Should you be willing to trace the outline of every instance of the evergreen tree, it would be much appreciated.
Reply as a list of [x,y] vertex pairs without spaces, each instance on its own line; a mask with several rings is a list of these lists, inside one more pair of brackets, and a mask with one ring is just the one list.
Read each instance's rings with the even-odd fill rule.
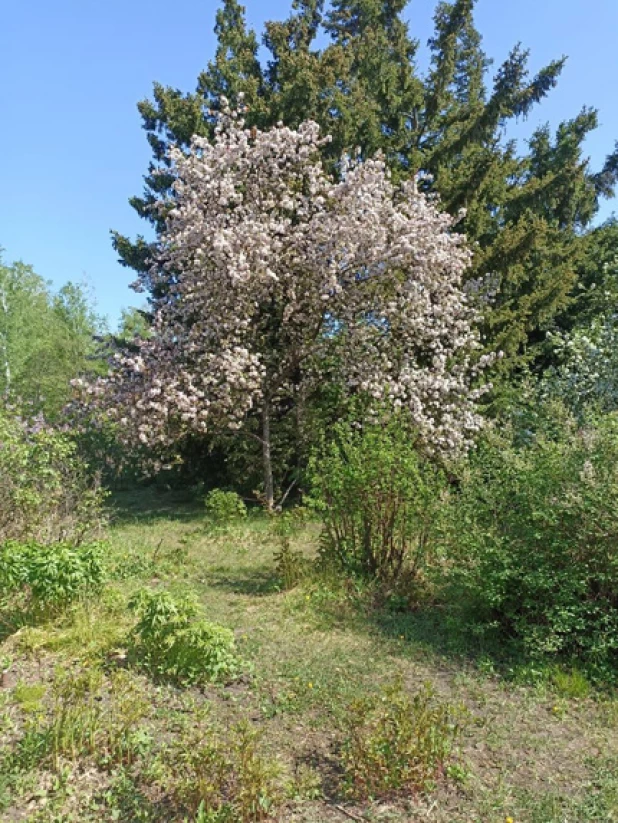
[[[207,135],[212,129],[211,111],[223,94],[235,105],[243,94],[249,124],[264,128],[280,120],[291,126],[312,118],[334,139],[324,150],[334,168],[342,153],[358,150],[366,157],[382,150],[397,179],[421,173],[420,186],[439,195],[443,206],[452,216],[466,210],[459,227],[476,246],[472,282],[484,278],[498,292],[485,311],[484,329],[488,348],[501,348],[507,356],[501,361],[508,370],[516,367],[523,355],[533,356],[555,316],[566,311],[585,251],[582,235],[598,210],[599,199],[611,195],[618,176],[618,150],[611,154],[601,172],[593,173],[583,155],[583,141],[597,125],[596,111],[588,109],[559,126],[554,138],[547,126],[535,131],[523,156],[508,138],[508,124],[527,115],[554,87],[566,60],[555,60],[531,78],[528,68],[528,52],[517,45],[487,85],[489,62],[473,19],[475,0],[439,1],[435,14],[435,32],[430,41],[432,60],[427,76],[421,77],[414,62],[418,46],[402,16],[406,0],[334,0],[326,9],[322,0],[296,0],[287,21],[266,23],[264,43],[270,55],[264,66],[259,63],[257,35],[246,27],[243,7],[234,0],[225,0],[215,23],[218,42],[215,58],[199,78],[196,91],[188,95],[156,84],[153,100],[138,104],[154,155],[142,197],[132,199],[133,206],[159,230],[161,216],[152,213],[152,203],[171,186],[172,174],[154,174],[158,167],[168,170],[167,150],[172,142],[186,148],[192,134]],[[115,233],[114,241],[123,263],[143,273],[150,248],[142,237],[133,242]],[[320,34],[330,38],[324,47],[316,46]]]

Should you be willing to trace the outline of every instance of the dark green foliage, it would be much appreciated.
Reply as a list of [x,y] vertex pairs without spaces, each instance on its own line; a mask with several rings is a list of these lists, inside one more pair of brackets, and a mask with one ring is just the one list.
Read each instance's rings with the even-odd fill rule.
[[311,466],[312,485],[317,505],[324,522],[321,550],[323,559],[351,573],[393,581],[404,575],[413,579],[421,576],[431,551],[444,484],[442,473],[418,453],[413,432],[396,420],[385,426],[368,424],[361,429],[343,425],[337,426],[334,439],[326,444],[313,458]]
[[131,657],[153,675],[172,680],[184,685],[228,679],[239,671],[239,662],[235,652],[234,636],[230,630],[199,618],[197,608],[191,599],[184,597],[173,597],[169,592],[141,590],[133,598],[129,606],[137,613],[138,621],[130,636]]
[[79,598],[93,595],[100,591],[104,576],[101,544],[72,545],[67,543],[57,543],[50,545],[42,545],[35,542],[23,543],[8,541],[0,546],[0,590],[3,596],[11,596],[21,593],[27,596],[33,607],[58,610],[65,607]]
[[429,685],[413,696],[406,693],[400,682],[384,689],[381,694],[359,699],[352,703],[345,717],[346,736],[342,747],[341,760],[346,788],[350,796],[363,799],[393,796],[395,792],[418,793],[429,790],[444,771],[458,733],[458,714],[453,707],[437,700]]
[[474,604],[476,618],[520,642],[531,655],[553,653],[581,657],[590,662],[604,665],[615,660],[618,646],[618,420],[613,414],[579,428],[564,414],[529,430],[524,419],[521,428],[490,434],[478,448],[463,479],[459,492],[453,495],[452,518],[453,576]]
[[[249,125],[267,126],[281,120],[292,127],[311,117],[334,139],[324,148],[326,161],[335,169],[341,154],[359,148],[364,157],[382,151],[397,178],[423,173],[422,188],[440,195],[443,205],[452,215],[467,210],[460,227],[478,247],[470,279],[492,275],[482,290],[499,288],[496,298],[486,305],[484,328],[488,348],[500,348],[508,355],[500,361],[503,371],[514,369],[522,356],[537,356],[537,347],[555,315],[567,309],[586,242],[581,235],[597,212],[600,197],[611,197],[618,173],[618,151],[610,155],[601,171],[593,173],[583,153],[584,140],[598,125],[596,112],[588,108],[560,125],[553,137],[546,126],[537,129],[523,155],[508,138],[508,124],[528,115],[556,85],[566,58],[557,59],[530,77],[527,51],[517,45],[488,82],[489,61],[474,23],[475,0],[458,0],[437,3],[430,71],[423,78],[414,64],[418,45],[403,18],[405,0],[336,0],[327,8],[321,0],[296,2],[288,19],[266,23],[264,42],[269,55],[264,66],[258,58],[258,36],[246,26],[244,8],[235,0],[224,0],[215,29],[218,41],[215,58],[199,78],[195,94],[155,85],[153,100],[138,104],[154,155],[143,197],[132,200],[135,209],[159,228],[159,217],[149,209],[157,195],[168,190],[173,177],[153,175],[157,164],[167,167],[166,152],[171,142],[187,145],[192,134],[209,134],[213,121],[208,106],[215,109],[222,94],[236,104],[242,91]],[[141,238],[134,244],[116,233],[114,241],[124,263],[141,271],[149,248]]]

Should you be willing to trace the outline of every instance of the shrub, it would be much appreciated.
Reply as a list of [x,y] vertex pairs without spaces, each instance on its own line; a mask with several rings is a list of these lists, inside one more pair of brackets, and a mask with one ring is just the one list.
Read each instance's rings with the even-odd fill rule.
[[615,657],[618,646],[618,416],[606,416],[579,428],[567,417],[560,432],[547,424],[523,440],[512,428],[486,436],[474,455],[452,508],[451,537],[455,563],[452,579],[471,597],[483,624],[500,627],[505,634],[518,638],[529,652],[575,654],[601,663]]
[[371,425],[359,430],[341,425],[336,429],[335,438],[313,457],[310,468],[313,490],[324,524],[321,546],[322,558],[334,562],[347,572],[386,579],[395,579],[405,571],[413,577],[421,573],[430,551],[444,482],[441,472],[421,457],[411,433],[395,421],[386,426]]
[[0,406],[0,541],[34,539],[42,543],[66,540],[77,543],[100,527],[102,520],[102,505],[104,494],[95,482],[88,478],[85,468],[77,459],[74,445],[67,435],[51,428],[40,420],[28,423]]
[[20,543],[16,541],[7,541],[0,548],[0,589],[6,597],[21,593],[28,597],[35,608],[61,609],[78,599],[98,592],[101,588],[104,576],[101,545],[96,543],[76,546],[66,543],[57,543],[50,545],[42,545],[36,542]]
[[130,602],[130,607],[138,614],[138,621],[130,637],[131,657],[153,675],[185,684],[194,684],[230,678],[239,670],[239,662],[236,655],[233,632],[219,625],[200,619],[194,602],[188,598],[176,597],[165,591],[152,591],[142,590],[136,594]]
[[198,814],[198,818],[216,823],[254,823],[271,819],[274,812],[283,799],[282,791],[277,782],[280,770],[278,764],[263,757],[259,750],[259,735],[244,722],[232,728],[231,733],[223,737],[211,726],[198,726],[189,738],[181,740],[167,752],[164,788],[172,794],[177,802],[193,814]]
[[360,799],[375,798],[401,791],[420,792],[428,790],[434,781],[444,770],[459,731],[458,718],[460,713],[451,706],[437,701],[429,685],[412,697],[403,690],[401,683],[397,682],[378,694],[356,700],[349,707],[344,719],[346,734],[341,753],[341,764],[344,774],[344,784],[349,795]]
[[246,517],[247,511],[246,506],[241,497],[235,492],[218,489],[214,489],[208,493],[205,499],[205,507],[208,518],[216,525],[224,525]]

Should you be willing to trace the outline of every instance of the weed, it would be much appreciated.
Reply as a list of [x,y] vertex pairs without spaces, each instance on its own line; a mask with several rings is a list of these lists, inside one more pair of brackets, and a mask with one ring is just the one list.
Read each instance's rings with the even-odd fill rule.
[[307,576],[309,569],[309,562],[302,552],[292,548],[292,539],[306,521],[307,513],[305,509],[299,507],[293,510],[272,515],[272,530],[279,543],[279,548],[275,555],[276,570],[283,589],[288,590],[293,588]]
[[412,697],[404,691],[401,682],[387,687],[379,694],[355,700],[350,706],[344,719],[345,737],[341,754],[341,763],[344,773],[344,783],[347,794],[359,798],[376,798],[403,790],[415,793],[430,789],[437,777],[443,774],[459,730],[458,719],[460,714],[451,706],[437,701],[429,685]]
[[27,713],[35,713],[42,710],[42,700],[46,692],[46,687],[42,684],[29,684],[20,681],[13,690],[13,698],[18,704],[21,710]]
[[63,759],[75,761],[84,756],[95,757],[98,763],[103,766],[132,763],[138,753],[148,741],[137,733],[137,726],[150,707],[141,691],[125,672],[114,672],[108,684],[104,684],[102,672],[93,667],[79,672],[65,672],[57,675],[52,686],[49,715],[39,715],[29,724],[13,756],[13,765],[18,769],[26,771],[38,764],[47,763],[57,772]]
[[551,677],[552,685],[559,696],[571,699],[582,699],[588,697],[591,690],[591,686],[585,675],[578,669],[564,670],[556,667],[552,672]]
[[277,781],[280,770],[275,762],[264,758],[258,750],[259,736],[246,722],[233,727],[228,737],[224,738],[211,726],[202,726],[194,730],[188,738],[179,741],[167,753],[167,768],[163,787],[174,796],[175,800],[200,820],[235,823],[253,823],[269,819],[284,798]]
[[241,497],[236,493],[232,491],[226,491],[219,489],[214,489],[206,496],[204,504],[207,516],[212,523],[217,526],[224,526],[245,518],[247,514],[247,508]]

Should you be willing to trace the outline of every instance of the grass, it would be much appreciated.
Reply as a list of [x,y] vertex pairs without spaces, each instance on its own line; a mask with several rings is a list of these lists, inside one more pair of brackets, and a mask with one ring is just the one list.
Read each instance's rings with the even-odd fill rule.
[[[11,662],[0,689],[0,820],[50,823],[76,821],[156,821],[214,823],[272,819],[302,823],[355,820],[444,823],[580,823],[618,820],[618,705],[611,694],[598,694],[580,670],[540,669],[503,657],[482,638],[470,641],[447,613],[434,608],[412,612],[373,600],[361,586],[313,577],[285,591],[275,569],[279,543],[268,520],[255,513],[229,529],[208,529],[202,509],[176,495],[146,491],[118,497],[106,556],[108,583],[102,597],[75,605],[53,621],[19,626],[0,643],[0,658]],[[154,679],[129,665],[127,639],[136,619],[126,606],[133,594],[145,587],[196,597],[203,617],[233,630],[242,671],[229,680],[189,688]],[[382,699],[398,684],[396,707],[407,706],[414,695],[432,693],[438,706],[457,707],[460,730],[443,762],[440,757],[417,787],[407,776],[407,755],[422,737]],[[291,547],[311,559],[317,543],[318,526],[310,521],[292,534]],[[376,768],[370,784],[381,791],[350,791],[350,759],[363,752],[354,778]],[[351,720],[360,705],[368,732],[353,750]],[[383,775],[394,756],[405,780]],[[391,724],[394,713],[405,728],[405,749]]]

